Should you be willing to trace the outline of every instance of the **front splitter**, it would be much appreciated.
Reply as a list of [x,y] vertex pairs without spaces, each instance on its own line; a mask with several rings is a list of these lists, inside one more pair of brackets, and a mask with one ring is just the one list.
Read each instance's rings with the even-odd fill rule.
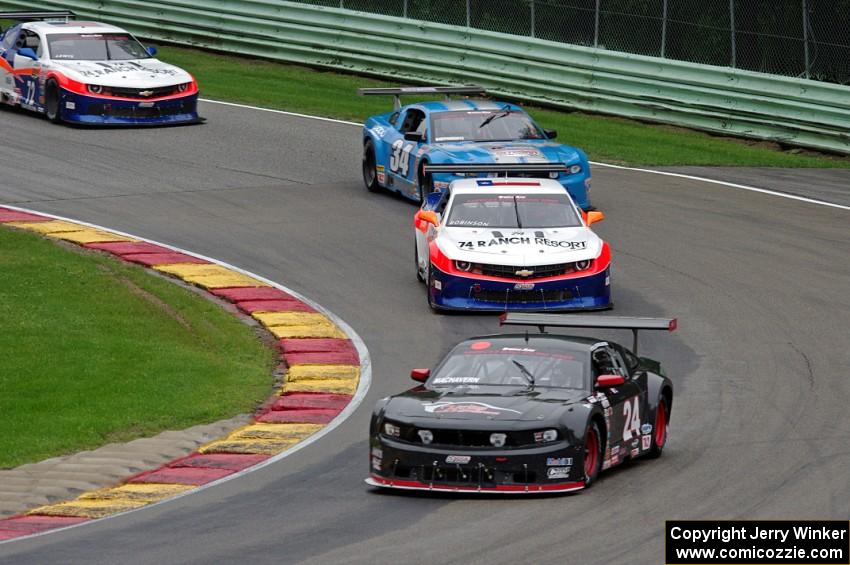
[[560,493],[574,492],[585,488],[584,482],[578,482],[547,484],[517,485],[498,485],[494,487],[470,487],[434,484],[408,480],[393,480],[371,476],[364,480],[369,485],[375,487],[417,491],[483,494],[527,494]]

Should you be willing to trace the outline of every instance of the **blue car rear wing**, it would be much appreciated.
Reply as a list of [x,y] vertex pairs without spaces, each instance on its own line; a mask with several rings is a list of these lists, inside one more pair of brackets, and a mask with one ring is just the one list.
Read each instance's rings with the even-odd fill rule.
[[627,329],[633,332],[633,352],[637,355],[639,330],[664,330],[672,332],[677,328],[677,318],[618,317],[614,316],[560,314],[527,313],[504,313],[500,318],[500,325],[534,326],[539,328],[540,332],[544,332],[546,327],[596,328],[615,329]]
[[376,95],[390,95],[394,97],[394,110],[399,110],[401,106],[400,96],[404,95],[425,94],[444,94],[447,101],[451,94],[478,95],[486,95],[486,88],[478,86],[428,86],[424,87],[400,87],[378,88],[362,88],[358,89],[359,96]]
[[523,164],[519,163],[513,164],[486,163],[482,164],[433,164],[427,163],[423,165],[425,174],[442,173],[454,174],[469,173],[494,173],[498,174],[503,173],[507,176],[511,173],[529,173],[536,172],[540,173],[555,172],[566,172],[570,169],[563,163],[559,162],[552,162],[550,163],[527,163]]
[[60,21],[67,22],[76,15],[73,11],[67,10],[62,10],[58,11],[20,11],[0,12],[0,19],[5,19],[23,22],[38,21]]

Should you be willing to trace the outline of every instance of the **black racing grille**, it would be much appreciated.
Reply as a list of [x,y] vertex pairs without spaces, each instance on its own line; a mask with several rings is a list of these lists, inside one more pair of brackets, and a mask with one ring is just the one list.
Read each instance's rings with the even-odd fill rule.
[[526,469],[516,470],[506,470],[496,469],[482,465],[474,466],[448,465],[431,465],[409,466],[402,464],[395,464],[391,470],[394,477],[404,479],[411,479],[429,483],[491,487],[501,484],[531,484],[537,482],[537,475],[535,471]]
[[526,304],[531,303],[544,305],[546,303],[564,301],[572,299],[574,295],[569,290],[560,289],[556,290],[508,290],[504,291],[492,290],[482,290],[479,292],[470,294],[472,298],[478,301],[505,304]]
[[140,99],[145,99],[156,98],[174,95],[179,93],[177,85],[153,88],[136,88],[114,87],[110,88],[112,95],[118,97]]
[[[434,438],[432,443],[437,445],[467,447],[492,447],[490,437],[493,432],[487,431],[453,430],[432,430]],[[515,447],[533,445],[535,444],[533,432],[530,431],[526,432],[510,432],[506,433],[505,447]]]
[[154,118],[195,112],[196,106],[195,101],[184,101],[178,104],[172,104],[164,106],[141,107],[133,106],[113,106],[109,104],[90,104],[88,107],[88,113],[90,114],[129,119],[136,118]]
[[[468,430],[434,429],[428,428],[434,437],[430,445],[437,447],[494,448],[489,439],[492,433],[506,433],[504,448],[539,446],[539,442],[535,440],[535,430],[502,432]],[[409,425],[399,424],[400,434],[396,439],[411,443],[423,444],[418,432],[419,428]]]
[[[575,267],[574,263],[566,263],[562,264],[541,265],[533,266],[522,266],[500,265],[482,264],[481,267],[482,274],[489,276],[495,276],[499,277],[521,279],[521,280],[543,278],[562,275],[575,272]],[[518,272],[524,273],[518,276]]]
[[524,172],[511,172],[510,177],[525,178],[548,179],[551,178],[549,172],[543,171],[526,171]]
[[113,117],[126,118],[152,118],[162,116],[174,115],[181,113],[178,106],[169,106],[161,108],[153,107],[148,108],[128,107],[124,107],[110,108],[106,109],[105,115]]

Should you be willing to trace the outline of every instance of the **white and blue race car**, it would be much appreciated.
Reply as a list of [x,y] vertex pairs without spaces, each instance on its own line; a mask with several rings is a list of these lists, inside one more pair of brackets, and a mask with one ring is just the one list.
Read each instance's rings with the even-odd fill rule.
[[[555,311],[565,310],[598,310],[611,308],[610,247],[588,227],[605,218],[600,211],[582,212],[556,179],[512,178],[470,178],[454,181],[441,193],[429,194],[414,219],[417,277],[427,285],[428,304],[435,310]],[[449,174],[510,172],[530,165],[427,165],[424,172]],[[537,165],[530,170],[541,173],[560,172],[565,166]]]
[[44,114],[50,121],[94,125],[145,125],[191,123],[199,121],[197,110],[198,87],[193,77],[181,68],[154,59],[155,48],[146,48],[127,31],[111,25],[71,20],[73,12],[0,12],[0,18],[20,21],[0,34],[0,102]]
[[483,87],[416,87],[359,89],[360,95],[392,95],[395,99],[395,111],[370,117],[363,126],[363,179],[369,191],[387,189],[421,203],[428,193],[445,189],[451,181],[465,176],[443,173],[426,174],[423,168],[429,164],[495,164],[564,165],[559,170],[546,173],[518,169],[512,174],[517,177],[550,178],[557,180],[581,209],[592,209],[588,193],[591,185],[591,172],[587,157],[580,149],[554,141],[558,132],[543,129],[520,107],[514,104],[480,99],[467,99],[424,102],[401,106],[400,96],[422,94],[466,95],[485,94]]

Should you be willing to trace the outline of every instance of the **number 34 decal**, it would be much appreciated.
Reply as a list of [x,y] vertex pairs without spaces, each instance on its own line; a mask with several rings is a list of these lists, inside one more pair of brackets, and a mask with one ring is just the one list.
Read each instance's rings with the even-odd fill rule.
[[414,144],[410,143],[405,145],[403,139],[397,139],[392,145],[392,151],[389,166],[391,171],[399,174],[404,177],[407,177],[410,161],[410,154],[414,147]]
[[629,441],[640,436],[639,396],[636,396],[632,399],[627,399],[623,406],[624,423],[623,438],[624,442]]

